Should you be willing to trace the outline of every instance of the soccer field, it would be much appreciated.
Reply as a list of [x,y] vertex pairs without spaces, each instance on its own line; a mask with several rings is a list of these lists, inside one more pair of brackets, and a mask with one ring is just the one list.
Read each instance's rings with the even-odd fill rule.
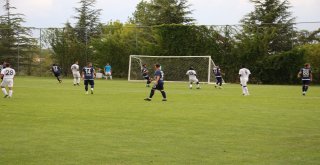
[[301,86],[255,85],[248,85],[251,96],[242,96],[240,85],[236,84],[226,84],[222,90],[215,89],[213,85],[202,85],[202,89],[188,89],[188,83],[166,83],[165,88],[168,98],[168,102],[162,102],[161,94],[157,91],[152,101],[148,102],[142,100],[149,95],[150,88],[146,88],[144,83],[131,83],[126,81],[108,80],[96,80],[95,94],[84,95],[84,86],[72,86],[72,79],[64,79],[61,85],[53,78],[16,77],[15,82],[14,95],[12,99],[0,98],[0,165],[18,164],[60,165],[69,164],[97,165],[102,164],[123,164],[127,165],[138,164],[231,164],[320,164],[320,87],[311,86],[306,96],[301,96]]

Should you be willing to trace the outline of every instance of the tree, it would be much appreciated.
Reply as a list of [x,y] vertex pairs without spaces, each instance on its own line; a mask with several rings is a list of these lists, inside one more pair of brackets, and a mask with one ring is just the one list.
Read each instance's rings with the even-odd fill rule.
[[96,0],[80,0],[81,7],[75,9],[78,14],[78,15],[74,17],[77,20],[75,28],[76,29],[76,33],[78,37],[81,42],[86,43],[90,41],[91,37],[101,34],[100,33],[99,25],[100,27],[99,18],[101,10],[102,9],[91,9],[95,6]]
[[134,23],[141,25],[149,26],[167,24],[186,24],[191,23],[195,20],[187,15],[193,14],[192,13],[192,11],[188,10],[190,6],[187,1],[188,0],[151,0],[150,2],[144,1],[143,0],[137,5],[136,10],[133,14],[133,18],[130,20]]
[[23,18],[23,14],[13,12],[16,8],[12,6],[9,0],[5,0],[5,3],[3,7],[5,11],[5,14],[0,16],[0,61],[6,61],[12,64],[16,68],[19,74],[20,66],[24,65],[28,67],[23,70],[27,71],[27,74],[31,74],[31,68],[30,64],[32,60],[32,54],[35,49],[35,40],[31,38],[31,30],[28,28],[22,26],[22,23],[25,22]]
[[264,63],[265,59],[271,56],[282,56],[284,53],[288,56],[293,55],[293,53],[285,53],[286,52],[291,50],[294,46],[294,40],[296,33],[293,27],[293,25],[295,18],[293,18],[288,10],[290,7],[288,0],[250,0],[250,2],[254,4],[254,10],[248,14],[241,20],[242,26],[242,31],[237,37],[238,41],[236,45],[239,54],[238,67],[240,67],[240,64],[246,64],[252,70],[253,74],[253,78],[258,82],[262,81],[264,67],[268,67]]
[[79,61],[80,66],[84,66],[86,62],[86,56],[85,52],[86,46],[84,43],[80,42],[76,34],[75,30],[68,21],[63,29],[48,29],[44,34],[43,33],[45,42],[48,43],[53,51],[53,53],[52,57],[54,58],[54,62],[60,64],[58,65],[62,67],[64,75],[66,75],[71,72],[70,71],[70,65],[75,61]]
[[311,32],[307,30],[302,30],[297,33],[297,44],[303,45],[306,44],[315,44],[320,43],[320,27],[318,30],[312,31]]
[[281,0],[250,0],[255,6],[255,10],[246,15],[241,21],[243,24],[243,37],[244,41],[248,41],[246,39],[256,42],[254,45],[260,51],[258,52],[264,55],[269,54],[273,54],[278,52],[287,51],[292,49],[293,40],[292,40],[295,35],[295,32],[293,27],[293,23],[295,19],[291,17],[291,13],[287,10],[290,8],[288,0],[283,0],[281,3]]

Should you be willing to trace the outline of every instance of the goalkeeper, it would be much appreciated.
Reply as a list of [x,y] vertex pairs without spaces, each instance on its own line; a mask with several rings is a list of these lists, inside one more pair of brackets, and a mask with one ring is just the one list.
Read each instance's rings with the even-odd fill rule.
[[143,64],[141,69],[142,77],[143,75],[144,79],[148,80],[147,81],[146,87],[150,87],[151,79],[149,75],[149,72],[147,68],[146,64]]

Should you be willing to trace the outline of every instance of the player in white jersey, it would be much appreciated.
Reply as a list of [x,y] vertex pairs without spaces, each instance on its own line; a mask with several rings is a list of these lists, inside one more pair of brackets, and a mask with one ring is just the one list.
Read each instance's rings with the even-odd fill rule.
[[73,75],[74,79],[73,82],[74,86],[78,85],[79,87],[80,79],[80,75],[78,61],[76,61],[71,67],[71,68]]
[[[10,69],[10,65],[11,64],[7,63],[5,65],[6,68],[1,71],[0,77],[4,79],[3,80],[1,83],[1,87],[2,91],[4,94],[4,98],[8,98],[7,97],[11,98],[13,93],[13,89],[12,91],[13,85],[13,81],[15,74],[15,70],[11,68]],[[9,90],[7,93],[6,87],[5,89],[6,85],[7,86]]]
[[249,80],[249,76],[251,73],[249,69],[245,68],[245,67],[243,64],[242,67],[239,71],[240,83],[242,87],[242,91],[244,96],[249,95],[249,92],[247,87],[247,83]]
[[199,81],[196,76],[196,72],[193,67],[190,67],[186,74],[187,75],[189,76],[189,84],[190,82],[189,88],[192,89],[192,84],[195,83],[197,84],[197,89],[200,89],[200,86]]

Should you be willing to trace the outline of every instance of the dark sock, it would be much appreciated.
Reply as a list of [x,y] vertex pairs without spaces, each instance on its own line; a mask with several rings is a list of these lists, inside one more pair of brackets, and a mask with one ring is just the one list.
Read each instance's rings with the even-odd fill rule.
[[308,86],[305,87],[305,92],[309,91],[308,90]]
[[166,99],[166,95],[165,91],[161,91],[161,93],[164,99],[165,97]]
[[150,98],[152,98],[155,92],[153,89],[152,89],[150,93],[149,99]]
[[88,91],[88,85],[85,86],[85,91]]

